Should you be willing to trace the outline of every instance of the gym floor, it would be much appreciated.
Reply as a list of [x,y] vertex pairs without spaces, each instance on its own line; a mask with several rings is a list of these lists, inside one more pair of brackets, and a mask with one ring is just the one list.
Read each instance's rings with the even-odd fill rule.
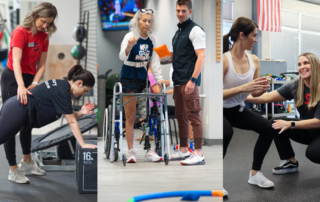
[[[192,166],[181,166],[179,161],[170,161],[167,166],[162,162],[157,163],[145,162],[144,158],[145,150],[143,150],[143,142],[140,146],[138,141],[134,141],[134,147],[137,154],[137,163],[124,166],[123,165],[122,161],[111,163],[110,162],[103,153],[104,144],[102,140],[98,140],[98,152],[99,156],[98,165],[99,170],[98,171],[98,202],[105,202],[109,201],[118,202],[126,201],[135,196],[160,192],[187,190],[222,190],[222,145],[208,146],[204,146],[203,151],[206,161],[206,165]],[[199,202],[219,202],[223,199],[219,197],[200,197]],[[181,197],[174,197],[176,198],[157,199],[152,201],[161,201],[176,202],[181,200]],[[124,139],[123,145],[125,153],[127,153],[127,141]],[[135,137],[137,137],[143,133],[139,130],[135,130]],[[173,145],[171,145],[171,152],[173,152]],[[154,146],[154,141],[151,141],[151,145]]]
[[247,183],[252,162],[254,145],[258,137],[258,134],[254,132],[241,130],[234,128],[234,136],[230,143],[223,165],[224,187],[229,193],[229,197],[223,201],[238,202],[255,202],[292,201],[307,202],[320,201],[319,189],[320,185],[320,174],[319,172],[320,166],[311,162],[305,157],[305,153],[307,146],[296,143],[292,140],[292,145],[296,154],[296,158],[299,162],[299,172],[283,175],[275,175],[272,173],[272,169],[280,164],[280,159],[276,148],[273,142],[270,148],[263,163],[261,172],[276,185],[271,189],[263,189]]
[[[58,201],[65,202],[73,201],[82,202],[97,202],[97,194],[80,194],[79,195],[75,178],[75,172],[48,172],[43,176],[26,176],[30,179],[30,184],[17,184],[8,180],[9,168],[5,155],[3,145],[0,145],[0,158],[2,162],[0,166],[0,201],[11,202],[32,202],[39,201],[54,202]],[[60,119],[55,122],[42,128],[33,130],[33,134],[39,134],[37,135],[33,135],[33,139],[37,138],[40,135],[42,135],[60,126]],[[19,136],[17,134],[16,139],[16,145],[17,163],[22,159],[22,150],[20,144]],[[92,135],[97,134],[97,129],[93,128],[91,132]],[[84,134],[88,135],[88,132]]]

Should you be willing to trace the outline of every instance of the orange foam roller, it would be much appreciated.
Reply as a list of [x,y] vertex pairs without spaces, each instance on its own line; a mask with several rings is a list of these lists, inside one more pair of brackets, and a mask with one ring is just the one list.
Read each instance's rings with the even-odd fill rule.
[[212,196],[218,196],[223,197],[223,191],[221,190],[212,190]]
[[163,58],[164,57],[173,55],[171,53],[171,51],[170,53],[165,43],[164,45],[163,45],[155,48],[152,50],[156,51],[159,56],[159,58]]

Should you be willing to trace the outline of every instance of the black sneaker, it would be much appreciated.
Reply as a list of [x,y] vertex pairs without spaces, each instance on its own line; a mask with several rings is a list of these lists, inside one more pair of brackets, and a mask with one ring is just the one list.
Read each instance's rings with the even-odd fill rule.
[[292,172],[297,172],[298,170],[298,165],[299,167],[298,161],[295,163],[294,163],[289,160],[283,160],[281,161],[279,166],[274,168],[273,171],[274,174],[284,174]]

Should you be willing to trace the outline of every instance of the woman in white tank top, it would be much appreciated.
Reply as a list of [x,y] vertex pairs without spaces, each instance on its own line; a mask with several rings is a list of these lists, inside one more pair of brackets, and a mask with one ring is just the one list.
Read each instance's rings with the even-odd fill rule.
[[[260,67],[258,57],[252,54],[247,53],[246,50],[251,51],[257,39],[257,24],[253,21],[243,17],[236,19],[231,28],[229,33],[223,37],[223,83],[224,87],[223,94],[224,103],[223,114],[224,114],[223,121],[223,156],[225,156],[228,147],[233,135],[233,127],[257,132],[259,137],[254,148],[254,155],[252,168],[249,174],[249,178],[248,183],[264,188],[274,187],[274,183],[267,179],[260,171],[263,160],[272,142],[272,133],[271,123],[260,115],[245,108],[244,101],[250,93],[254,97],[262,95],[265,92],[270,89],[270,85],[265,77],[260,78]],[[231,50],[229,50],[231,45],[229,38],[233,43]],[[229,194],[224,190],[225,195]]]

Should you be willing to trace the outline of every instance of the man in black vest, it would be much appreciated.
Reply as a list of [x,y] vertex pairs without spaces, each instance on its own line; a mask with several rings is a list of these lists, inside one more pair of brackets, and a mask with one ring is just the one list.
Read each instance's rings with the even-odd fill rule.
[[[201,80],[201,71],[205,61],[205,34],[202,28],[192,21],[190,18],[192,11],[192,4],[190,0],[177,0],[176,7],[176,14],[179,21],[178,28],[179,28],[172,40],[173,49],[170,50],[174,55],[160,59],[162,64],[172,63],[173,69],[172,79],[174,84],[175,115],[178,121],[180,141],[180,150],[178,150],[171,156],[171,160],[182,160],[181,165],[202,165],[206,163],[201,151],[203,134],[202,123],[200,113],[201,108],[199,100],[199,95],[198,86],[200,86]],[[195,153],[191,155],[187,148],[189,128],[188,124],[190,120],[192,126],[194,135]]]

